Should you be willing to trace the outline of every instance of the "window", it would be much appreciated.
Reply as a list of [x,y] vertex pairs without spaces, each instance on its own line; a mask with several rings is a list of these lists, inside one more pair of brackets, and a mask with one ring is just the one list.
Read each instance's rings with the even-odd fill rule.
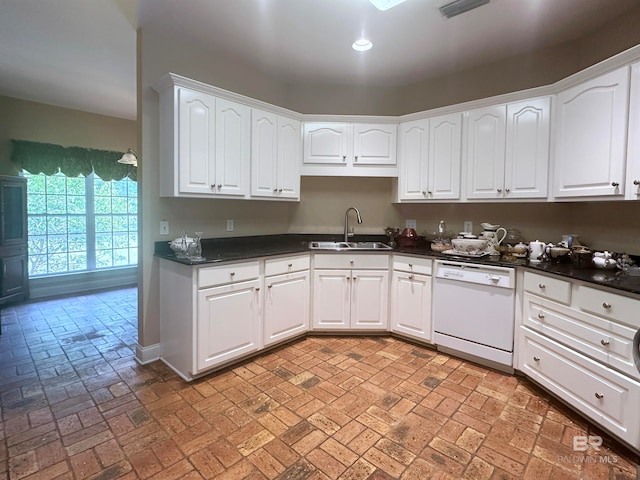
[[68,177],[61,173],[49,176],[42,174],[33,175],[23,170],[23,175],[27,180],[28,232],[29,250],[29,277],[36,277],[137,265],[138,228],[137,223],[137,183],[127,178],[121,180],[103,181],[92,173],[86,177]]

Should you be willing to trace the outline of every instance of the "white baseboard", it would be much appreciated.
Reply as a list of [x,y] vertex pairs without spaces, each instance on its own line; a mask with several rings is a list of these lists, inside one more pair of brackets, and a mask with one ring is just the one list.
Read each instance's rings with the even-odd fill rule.
[[161,345],[160,343],[145,347],[138,344],[136,344],[136,349],[135,360],[139,363],[143,365],[147,364],[160,359],[161,355]]

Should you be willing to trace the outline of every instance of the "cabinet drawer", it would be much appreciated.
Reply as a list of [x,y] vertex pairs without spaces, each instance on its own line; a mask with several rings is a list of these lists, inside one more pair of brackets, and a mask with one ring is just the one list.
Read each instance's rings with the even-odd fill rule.
[[527,271],[525,271],[524,278],[524,290],[544,298],[551,299],[566,304],[570,304],[571,300],[571,283],[568,281]]
[[428,275],[432,275],[432,260],[423,258],[400,255],[394,255],[393,260],[393,269],[396,270],[419,274]]
[[636,448],[640,445],[640,411],[637,407],[640,402],[640,384],[534,332],[528,331],[524,326],[523,328],[520,356],[520,369],[532,378],[559,396],[579,410]]
[[315,254],[314,260],[315,268],[324,268],[349,269],[353,268],[368,269],[389,269],[389,255],[376,253],[370,254],[358,254],[342,253],[332,254]]
[[310,257],[308,253],[300,256],[272,259],[265,260],[265,276],[279,275],[303,270],[308,270],[310,267]]
[[640,380],[640,373],[636,367],[633,355],[633,342],[635,330],[625,326],[563,305],[544,300],[529,294],[524,294],[524,324],[531,329],[544,334],[561,343],[571,347],[584,354],[635,378]]
[[259,265],[258,261],[241,263],[215,267],[205,267],[198,270],[198,288],[202,288],[234,282],[244,281],[257,278],[259,277]]
[[575,285],[574,292],[574,298],[575,306],[580,309],[636,327],[640,326],[640,318],[638,314],[640,310],[640,300],[620,295],[606,291],[582,285]]

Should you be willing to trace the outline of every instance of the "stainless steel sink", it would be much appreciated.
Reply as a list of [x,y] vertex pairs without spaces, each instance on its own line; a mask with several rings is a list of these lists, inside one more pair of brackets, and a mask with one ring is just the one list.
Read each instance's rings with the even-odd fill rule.
[[313,241],[309,242],[309,249],[320,250],[343,251],[362,250],[390,250],[393,248],[381,242],[342,242],[320,241]]

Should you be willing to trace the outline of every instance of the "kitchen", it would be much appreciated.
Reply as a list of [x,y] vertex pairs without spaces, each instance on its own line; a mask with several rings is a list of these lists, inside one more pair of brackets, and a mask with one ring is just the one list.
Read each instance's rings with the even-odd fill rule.
[[[351,205],[359,205],[364,220],[362,225],[356,225],[356,232],[380,234],[386,225],[402,225],[405,219],[416,219],[419,232],[435,229],[438,221],[444,218],[453,230],[462,230],[463,221],[471,219],[476,223],[487,220],[519,228],[527,239],[539,238],[555,242],[568,231],[579,233],[584,241],[595,248],[637,253],[638,235],[633,219],[637,217],[637,205],[633,202],[599,202],[470,204],[392,204],[393,181],[388,178],[362,178],[355,182],[349,178],[323,177],[303,177],[301,185],[302,197],[300,204],[219,200],[204,208],[202,199],[168,199],[157,196],[158,166],[154,161],[142,161],[140,166],[143,193],[144,242],[141,273],[139,342],[142,349],[151,348],[159,342],[159,296],[157,262],[153,257],[152,242],[166,239],[157,234],[157,226],[162,219],[170,222],[172,237],[182,231],[205,230],[205,237],[290,233],[340,233],[345,207]],[[585,39],[555,52],[548,51],[545,60],[563,63],[551,72],[538,71],[534,77],[532,69],[514,72],[517,58],[471,72],[473,80],[457,79],[461,84],[453,93],[431,97],[417,91],[444,85],[454,78],[442,79],[411,88],[399,99],[396,91],[372,88],[367,97],[351,96],[352,90],[313,85],[306,88],[287,86],[225,58],[203,50],[190,42],[168,37],[161,32],[142,29],[140,33],[141,104],[140,141],[143,159],[158,159],[158,97],[151,86],[163,75],[170,71],[272,103],[315,114],[394,114],[422,110],[545,84],[563,77],[638,43],[627,18],[614,23]],[[490,79],[511,77],[508,85],[493,85]],[[226,233],[228,218],[234,218],[234,233]],[[582,54],[569,57],[575,64],[566,60],[568,52]],[[519,61],[525,63],[533,58],[525,56]]]

